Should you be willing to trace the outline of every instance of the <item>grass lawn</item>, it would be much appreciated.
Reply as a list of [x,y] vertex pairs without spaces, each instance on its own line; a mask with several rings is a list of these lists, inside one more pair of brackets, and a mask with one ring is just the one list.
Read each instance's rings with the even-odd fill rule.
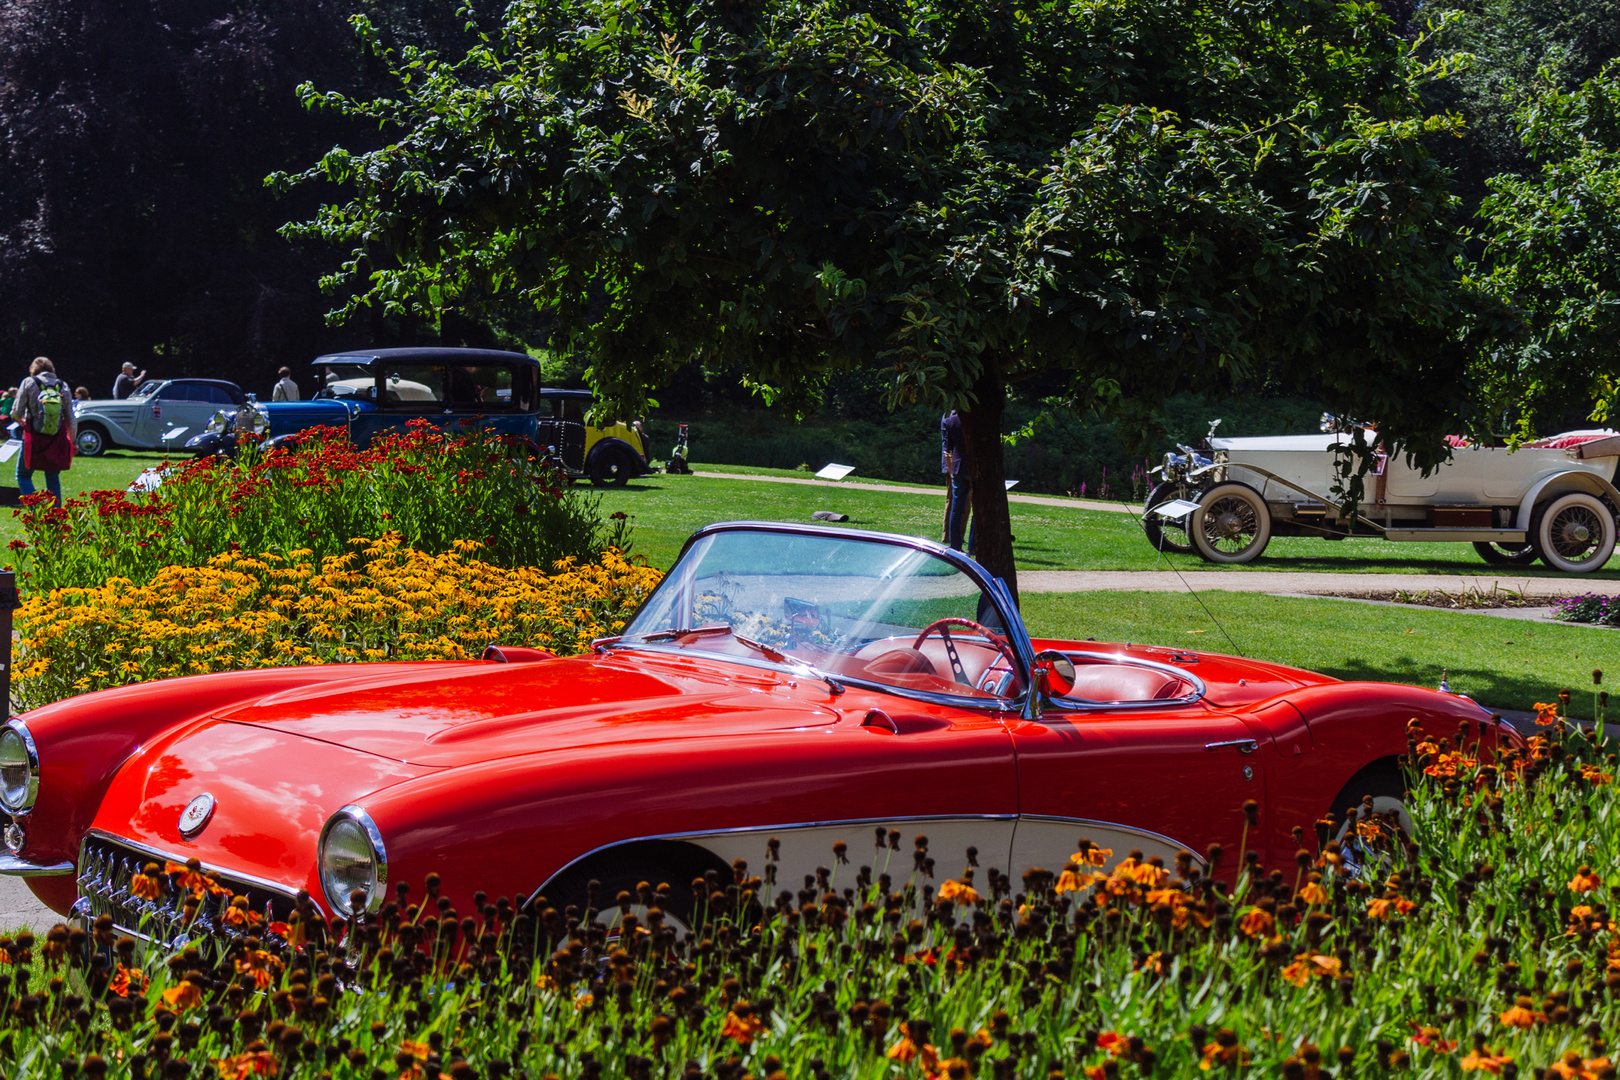
[[1209,591],[1194,597],[1185,593],[1098,592],[1078,594],[1032,594],[1023,598],[1023,614],[1034,635],[1147,643],[1241,655],[1296,666],[1344,679],[1399,682],[1436,687],[1445,671],[1451,687],[1493,708],[1529,710],[1537,701],[1553,701],[1560,686],[1572,689],[1572,714],[1591,719],[1593,703],[1591,673],[1595,667],[1620,671],[1620,639],[1609,629],[1546,624],[1447,611]]
[[[923,494],[878,491],[853,484],[832,487],[767,483],[709,477],[654,474],[633,481],[625,488],[602,491],[604,511],[624,511],[634,518],[636,549],[658,567],[668,567],[693,529],[710,522],[731,519],[809,521],[812,511],[827,509],[849,514],[849,526],[939,538],[943,505],[943,489],[918,488]],[[1177,569],[1189,574],[1216,569],[1195,555],[1162,555],[1149,547],[1133,514],[1012,503],[1011,513],[1017,559],[1020,569],[1113,570]],[[1274,538],[1263,557],[1237,570],[1309,571],[1470,575],[1495,572],[1507,580],[1544,576],[1569,578],[1543,568],[1509,568],[1505,574],[1482,561],[1467,544],[1397,543],[1374,539],[1331,542],[1308,538]],[[1620,581],[1620,557],[1605,570],[1586,577],[1596,581]],[[804,475],[780,470],[750,470],[761,473]]]

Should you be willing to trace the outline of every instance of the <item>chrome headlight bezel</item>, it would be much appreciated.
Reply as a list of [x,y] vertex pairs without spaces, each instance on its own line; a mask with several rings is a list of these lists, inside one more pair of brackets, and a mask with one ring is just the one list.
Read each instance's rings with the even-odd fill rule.
[[379,911],[386,898],[388,878],[388,860],[382,836],[374,821],[364,809],[354,804],[343,807],[331,816],[323,827],[317,849],[317,873],[323,894],[331,910],[340,916],[346,917],[358,913],[351,911],[348,894],[353,888],[339,890],[328,871],[328,854],[329,842],[335,830],[341,826],[354,827],[369,846],[371,858],[371,881],[366,887],[366,912]]
[[20,816],[29,813],[37,800],[39,787],[39,757],[36,744],[25,723],[13,718],[0,729],[0,746],[10,737],[15,737],[26,762],[27,775],[20,798],[14,800],[10,795],[11,787],[0,772],[0,807],[14,816]]

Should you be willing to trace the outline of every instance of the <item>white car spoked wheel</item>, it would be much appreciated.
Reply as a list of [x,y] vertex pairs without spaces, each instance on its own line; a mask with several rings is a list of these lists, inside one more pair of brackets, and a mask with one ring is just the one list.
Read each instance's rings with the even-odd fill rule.
[[107,439],[102,429],[97,425],[86,423],[81,426],[77,434],[75,452],[78,456],[87,457],[95,457],[101,455],[107,447]]
[[1613,553],[1616,542],[1616,523],[1614,514],[1602,500],[1584,492],[1571,492],[1555,498],[1538,512],[1533,537],[1546,565],[1563,572],[1578,573],[1592,572],[1601,568]]
[[1241,564],[1254,560],[1263,552],[1269,542],[1271,531],[1270,512],[1265,502],[1255,490],[1241,483],[1228,482],[1215,485],[1201,497],[1197,511],[1192,512],[1188,531],[1199,554],[1208,561],[1221,564]]
[[[1374,795],[1372,799],[1372,821],[1367,818],[1367,807],[1364,801],[1353,804],[1359,821],[1353,823],[1346,819],[1341,822],[1334,837],[1340,844],[1343,867],[1352,877],[1361,877],[1370,873],[1375,877],[1380,877],[1376,870],[1389,843],[1390,824],[1397,823],[1409,837],[1412,832],[1412,822],[1403,799],[1389,795]],[[1378,835],[1377,841],[1363,837],[1359,831],[1352,830],[1369,824]]]

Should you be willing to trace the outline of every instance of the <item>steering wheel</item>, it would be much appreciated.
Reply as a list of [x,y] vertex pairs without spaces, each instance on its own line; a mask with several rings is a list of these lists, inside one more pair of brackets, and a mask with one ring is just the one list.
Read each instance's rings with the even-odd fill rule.
[[962,626],[976,631],[985,637],[1007,662],[1010,669],[1016,671],[1018,666],[1017,658],[1006,641],[984,626],[972,620],[961,617],[946,617],[934,621],[921,631],[912,646],[913,650],[920,649],[926,637],[938,630],[951,667],[954,680],[960,685],[972,687],[949,631],[950,626]]

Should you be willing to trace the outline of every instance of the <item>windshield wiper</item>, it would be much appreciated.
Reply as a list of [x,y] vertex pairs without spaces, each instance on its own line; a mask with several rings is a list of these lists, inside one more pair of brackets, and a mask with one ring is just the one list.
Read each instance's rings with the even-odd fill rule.
[[719,624],[681,630],[663,630],[641,635],[631,640],[646,643],[677,641],[689,636],[705,635],[721,633],[731,633],[733,628],[728,624]]

